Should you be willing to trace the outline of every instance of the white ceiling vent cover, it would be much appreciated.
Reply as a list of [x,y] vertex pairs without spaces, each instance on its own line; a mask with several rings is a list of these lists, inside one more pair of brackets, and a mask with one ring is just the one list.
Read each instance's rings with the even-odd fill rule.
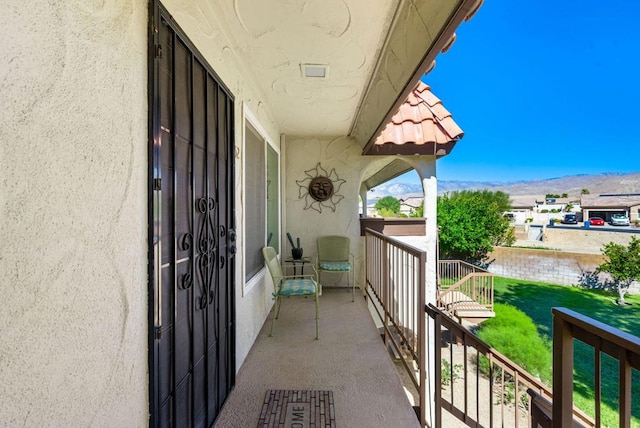
[[329,66],[326,64],[300,64],[301,72],[303,77],[308,78],[325,78],[328,76]]

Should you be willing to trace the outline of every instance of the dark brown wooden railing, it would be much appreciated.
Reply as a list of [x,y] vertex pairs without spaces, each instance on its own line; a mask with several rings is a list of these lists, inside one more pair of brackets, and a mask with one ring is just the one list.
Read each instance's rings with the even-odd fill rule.
[[[631,395],[632,370],[640,370],[640,338],[626,333],[567,309],[553,308],[554,326],[553,388],[551,388],[481,340],[447,313],[433,305],[425,305],[426,253],[400,241],[371,230],[366,230],[366,292],[382,324],[385,343],[399,356],[419,396],[419,415],[421,426],[452,426],[461,422],[468,426],[492,427],[496,426],[549,428],[578,426],[591,427],[600,426],[601,380],[601,355],[606,354],[619,361],[619,427],[630,427],[632,422],[632,404],[640,399]],[[594,347],[596,420],[573,406],[573,347],[575,339]],[[448,272],[447,279],[457,278],[452,284],[467,276],[481,273],[480,268],[460,262],[448,262],[441,272]]]
[[418,392],[420,410],[419,415],[421,426],[426,426],[427,417],[426,412],[427,406],[425,394],[427,365],[425,349],[426,343],[425,317],[424,312],[426,275],[425,277],[426,252],[367,228],[365,233],[366,241],[366,292],[371,301],[384,330],[383,336],[385,344],[391,348],[400,359]]
[[425,236],[426,230],[426,218],[382,218],[364,217],[360,219],[360,235],[364,237],[366,229],[370,229],[388,236]]
[[[469,426],[495,427],[532,427],[545,426],[543,417],[537,412],[545,407],[541,403],[551,403],[553,395],[551,388],[477,337],[469,330],[455,321],[445,312],[431,305],[426,307],[427,316],[435,323],[435,335],[433,339],[436,363],[436,385],[442,385],[441,391],[436,391],[436,426],[449,426],[453,424],[451,420],[443,419],[442,408],[448,412],[445,416],[461,421]],[[569,415],[582,426],[589,427],[595,426],[593,420],[580,410],[569,406]],[[539,406],[534,406],[534,400],[538,400]]]
[[640,338],[565,308],[553,308],[553,396],[552,419],[554,427],[570,426],[572,419],[571,410],[573,406],[573,376],[574,360],[573,355],[574,339],[590,345],[594,349],[595,421],[596,426],[601,426],[601,395],[602,375],[601,370],[603,353],[618,361],[618,382],[619,386],[618,405],[619,426],[627,428],[631,426],[632,416],[632,402],[638,403],[639,397],[632,397],[632,369],[640,370]]

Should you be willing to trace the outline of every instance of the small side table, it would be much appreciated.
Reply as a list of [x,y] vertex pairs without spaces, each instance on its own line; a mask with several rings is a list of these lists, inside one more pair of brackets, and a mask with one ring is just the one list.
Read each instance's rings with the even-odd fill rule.
[[285,259],[285,264],[288,265],[292,265],[293,267],[293,275],[297,277],[297,267],[299,264],[301,268],[301,272],[300,275],[304,275],[304,270],[305,264],[312,262],[310,257],[303,257],[299,259],[295,259],[291,257],[289,257]]

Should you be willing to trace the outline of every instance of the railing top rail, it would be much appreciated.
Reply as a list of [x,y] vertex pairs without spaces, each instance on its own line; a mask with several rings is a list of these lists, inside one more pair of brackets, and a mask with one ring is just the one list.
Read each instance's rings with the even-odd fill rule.
[[584,331],[597,336],[619,347],[631,351],[640,357],[640,338],[611,326],[566,308],[557,307],[552,309],[552,313],[554,317],[558,317],[567,322],[578,327]]
[[483,353],[491,353],[498,360],[509,370],[519,372],[519,376],[522,381],[543,391],[550,397],[552,394],[551,388],[543,383],[537,378],[530,374],[523,368],[480,339],[467,328],[457,323],[452,319],[447,316],[446,312],[441,310],[429,303],[425,308],[426,313],[433,318],[437,315],[441,316],[442,325],[453,330],[457,333],[465,333],[466,340],[473,346]]
[[376,237],[380,239],[391,243],[395,246],[417,257],[425,256],[427,252],[400,240],[390,236],[383,234],[371,229],[365,229],[365,233]]
[[460,260],[438,260],[438,264],[452,263],[456,263],[462,265],[463,265],[476,271],[483,272],[488,272],[487,270],[480,267],[464,261]]
[[458,280],[453,284],[449,286],[446,286],[446,288],[440,287],[440,295],[445,295],[455,291],[462,287],[462,285],[468,282],[471,278],[478,277],[482,277],[493,278],[495,274],[487,272],[475,272],[466,275]]

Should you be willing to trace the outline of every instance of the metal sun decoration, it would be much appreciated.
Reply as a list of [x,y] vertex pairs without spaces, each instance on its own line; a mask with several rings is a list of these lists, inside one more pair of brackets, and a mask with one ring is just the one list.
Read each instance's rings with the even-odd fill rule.
[[340,178],[333,168],[329,174],[319,163],[313,168],[305,171],[307,178],[300,180],[295,180],[299,187],[299,199],[305,199],[305,210],[310,208],[322,214],[322,207],[330,208],[334,212],[338,203],[345,197],[337,194],[341,186],[346,180]]

